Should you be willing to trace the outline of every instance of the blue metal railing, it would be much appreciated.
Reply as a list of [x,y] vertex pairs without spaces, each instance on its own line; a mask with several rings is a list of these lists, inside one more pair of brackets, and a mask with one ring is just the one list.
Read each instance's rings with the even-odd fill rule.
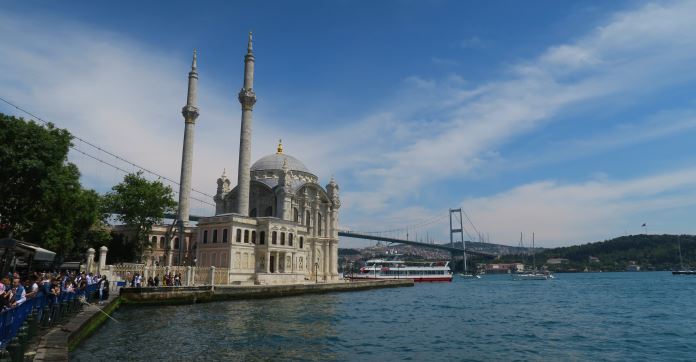
[[41,291],[35,296],[28,299],[20,305],[0,312],[0,348],[6,348],[12,339],[17,336],[22,326],[29,316],[35,313],[37,321],[45,321],[44,326],[55,324],[59,319],[64,318],[67,312],[76,311],[83,301],[88,302],[94,299],[98,290],[98,283],[87,285],[84,289],[79,289],[72,292],[61,292],[58,296],[51,294],[47,295]]

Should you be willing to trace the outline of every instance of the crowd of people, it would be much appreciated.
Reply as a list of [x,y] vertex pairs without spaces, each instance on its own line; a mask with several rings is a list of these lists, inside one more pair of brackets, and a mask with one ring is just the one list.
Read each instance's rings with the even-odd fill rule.
[[[166,272],[161,279],[158,273],[155,277],[150,276],[147,281],[147,287],[170,286],[182,286],[182,277],[180,273]],[[143,287],[143,277],[140,273],[135,273],[131,278],[129,275],[125,278],[130,279],[130,287]]]
[[18,306],[32,298],[41,297],[46,298],[49,305],[53,305],[59,301],[61,295],[70,293],[75,294],[83,294],[88,285],[98,284],[99,301],[100,305],[108,296],[109,288],[109,282],[106,277],[98,274],[88,273],[62,272],[58,273],[38,272],[32,272],[23,282],[18,273],[10,273],[5,277],[0,280],[0,308],[3,310],[10,309]]

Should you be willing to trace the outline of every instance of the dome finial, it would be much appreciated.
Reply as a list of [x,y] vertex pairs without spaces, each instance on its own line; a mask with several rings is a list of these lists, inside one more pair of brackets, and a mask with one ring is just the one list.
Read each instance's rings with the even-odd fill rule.
[[277,154],[282,154],[283,152],[282,139],[279,139],[279,143],[277,149]]

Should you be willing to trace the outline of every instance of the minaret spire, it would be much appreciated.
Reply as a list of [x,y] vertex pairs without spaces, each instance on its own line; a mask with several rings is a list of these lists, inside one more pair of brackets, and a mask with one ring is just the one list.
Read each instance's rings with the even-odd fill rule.
[[249,214],[250,167],[251,137],[253,114],[253,108],[256,102],[256,96],[253,89],[254,73],[254,64],[255,60],[252,47],[252,34],[250,31],[249,36],[247,52],[245,56],[245,66],[243,87],[238,94],[238,99],[241,105],[242,109],[238,171],[238,197],[233,212],[246,216]]
[[252,36],[252,32],[250,31],[248,35],[248,43],[247,52],[248,54],[252,54],[253,52],[253,47],[252,45],[253,41]]

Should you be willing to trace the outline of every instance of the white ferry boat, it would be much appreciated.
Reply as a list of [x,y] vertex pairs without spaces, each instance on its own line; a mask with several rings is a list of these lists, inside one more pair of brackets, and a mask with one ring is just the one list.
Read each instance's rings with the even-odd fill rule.
[[374,259],[368,260],[358,273],[348,276],[354,279],[412,279],[416,282],[430,282],[447,281],[451,282],[452,278],[452,271],[450,270],[448,261],[438,262],[405,262],[395,258],[390,260],[384,259]]

